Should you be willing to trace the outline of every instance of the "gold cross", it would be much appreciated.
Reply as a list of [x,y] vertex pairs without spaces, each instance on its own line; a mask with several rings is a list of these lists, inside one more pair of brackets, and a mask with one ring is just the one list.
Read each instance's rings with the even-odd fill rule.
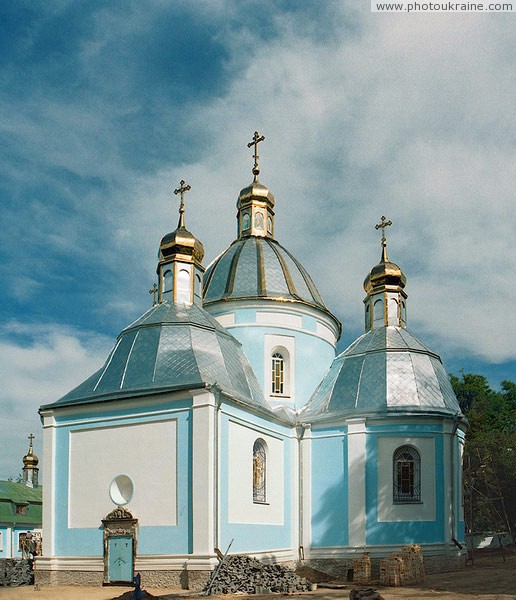
[[184,227],[184,193],[192,189],[190,185],[185,185],[185,181],[181,179],[179,188],[174,190],[174,195],[181,194],[181,199],[179,211],[180,217],[178,227]]
[[157,284],[155,282],[153,285],[153,288],[149,290],[149,294],[153,294],[153,306],[155,306],[157,304],[156,297],[158,290]]
[[256,182],[257,177],[259,173],[258,160],[259,156],[258,155],[258,144],[266,139],[264,135],[260,136],[256,130],[254,133],[253,140],[247,144],[247,147],[250,148],[254,145],[254,165],[252,171]]
[[385,228],[392,225],[392,221],[390,220],[387,221],[385,216],[381,216],[381,223],[375,225],[375,229],[382,229],[382,246],[386,246]]

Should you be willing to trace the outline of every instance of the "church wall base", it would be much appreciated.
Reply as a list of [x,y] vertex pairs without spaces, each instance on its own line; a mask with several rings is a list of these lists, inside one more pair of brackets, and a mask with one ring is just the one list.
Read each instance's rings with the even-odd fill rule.
[[[333,552],[334,556],[329,555],[320,557],[312,556],[311,557],[299,562],[299,566],[307,566],[316,570],[326,573],[336,580],[347,581],[351,569],[353,569],[353,560],[361,557],[361,553],[354,550],[353,553],[346,553],[345,551],[341,553]],[[466,562],[466,553],[463,551],[444,553],[433,552],[429,550],[423,552],[425,573],[434,573],[456,571],[465,568]],[[401,548],[386,548],[381,550],[368,547],[366,550],[370,553],[371,565],[371,579],[375,580],[379,579],[380,569],[380,561]]]
[[40,586],[87,586],[98,587],[102,586],[103,580],[103,574],[101,573],[82,571],[35,571],[34,584]]

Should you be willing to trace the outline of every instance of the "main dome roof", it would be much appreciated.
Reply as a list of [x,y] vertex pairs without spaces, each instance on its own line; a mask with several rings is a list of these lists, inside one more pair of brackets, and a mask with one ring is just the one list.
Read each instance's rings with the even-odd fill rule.
[[461,411],[439,356],[432,352],[404,328],[390,326],[371,330],[357,339],[352,345],[335,359],[329,371],[313,395],[300,417],[304,421],[316,421],[342,417],[396,414],[431,414],[462,417]]
[[265,299],[297,301],[314,306],[328,312],[320,293],[306,270],[285,248],[272,238],[251,236],[238,239],[232,243],[230,247],[212,262],[205,273],[204,298],[205,305],[224,300],[255,299]]
[[130,397],[145,394],[208,386],[216,386],[231,397],[248,405],[270,411],[255,375],[238,341],[232,336],[213,318],[197,305],[164,302],[155,306],[121,332],[113,349],[103,367],[84,382],[55,403],[42,407],[49,408]]

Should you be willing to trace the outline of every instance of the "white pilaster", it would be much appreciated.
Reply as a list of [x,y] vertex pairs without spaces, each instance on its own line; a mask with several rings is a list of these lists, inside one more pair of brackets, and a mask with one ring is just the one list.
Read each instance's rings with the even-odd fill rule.
[[193,395],[192,427],[192,479],[193,483],[192,496],[192,516],[193,538],[192,543],[194,555],[208,555],[213,554],[216,544],[215,535],[215,486],[216,468],[215,435],[216,401],[213,393],[204,391]]
[[300,507],[301,513],[299,522],[301,529],[299,539],[299,545],[303,547],[305,558],[308,558],[312,538],[311,523],[311,515],[312,511],[311,502],[312,493],[311,488],[311,425],[304,425],[305,428],[303,437],[300,446],[300,457],[301,461],[300,472],[301,481],[300,482]]
[[55,550],[55,521],[54,517],[55,503],[55,467],[56,461],[55,453],[56,449],[55,438],[55,423],[53,413],[49,412],[43,412],[43,477],[42,526],[43,532],[42,536],[43,546],[43,554],[48,557],[54,556]]
[[366,540],[366,434],[365,419],[347,419],[348,433],[348,523],[349,538],[348,545],[354,547],[358,547],[365,546]]

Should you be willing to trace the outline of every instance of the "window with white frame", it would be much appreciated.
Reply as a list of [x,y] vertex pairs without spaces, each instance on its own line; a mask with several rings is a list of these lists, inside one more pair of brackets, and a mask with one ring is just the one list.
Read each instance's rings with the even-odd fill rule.
[[421,502],[421,459],[418,451],[412,446],[405,445],[398,448],[394,451],[393,460],[393,499],[395,503],[400,503]]

